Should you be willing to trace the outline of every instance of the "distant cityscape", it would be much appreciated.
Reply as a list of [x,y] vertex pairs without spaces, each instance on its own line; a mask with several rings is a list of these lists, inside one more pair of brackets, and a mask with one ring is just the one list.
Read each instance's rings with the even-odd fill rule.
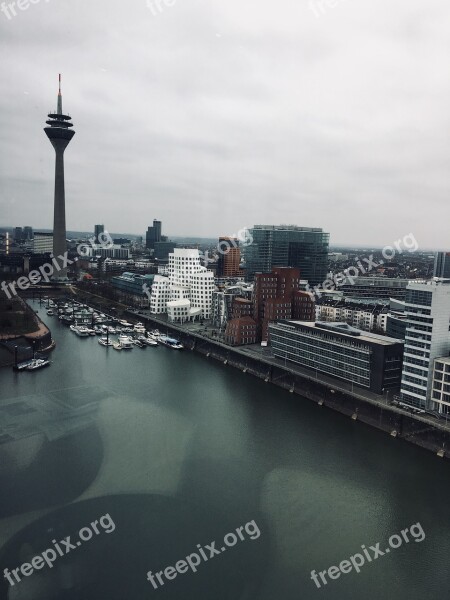
[[0,233],[0,270],[3,279],[2,289],[8,297],[36,285],[36,277],[27,277],[53,263],[50,285],[74,285],[164,319],[167,323],[182,325],[197,322],[210,326],[216,339],[232,347],[259,345],[270,349],[274,357],[347,382],[380,395],[391,393],[392,402],[447,418],[450,412],[450,253],[422,251],[412,233],[382,249],[330,248],[330,234],[322,229],[290,225],[256,225],[242,228],[238,234],[224,235],[215,240],[176,240],[163,233],[163,222],[155,218],[143,236],[110,235],[104,223],[94,225],[92,233],[66,236],[63,152],[74,134],[69,117],[62,112],[61,80],[56,111],[49,114],[45,131],[56,151],[54,226],[50,231],[35,230],[30,224],[17,226]]

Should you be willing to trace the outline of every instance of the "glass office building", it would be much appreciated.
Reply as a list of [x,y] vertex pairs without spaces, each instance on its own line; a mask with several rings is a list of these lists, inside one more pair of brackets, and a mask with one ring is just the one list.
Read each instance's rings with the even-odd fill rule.
[[255,273],[261,272],[265,273],[271,272],[273,267],[299,267],[301,278],[308,281],[310,285],[321,284],[327,277],[327,266],[329,243],[329,234],[324,232],[321,228],[308,228],[291,225],[268,226],[264,225],[256,225],[248,232],[252,243],[245,247],[245,271],[247,280],[253,280]]

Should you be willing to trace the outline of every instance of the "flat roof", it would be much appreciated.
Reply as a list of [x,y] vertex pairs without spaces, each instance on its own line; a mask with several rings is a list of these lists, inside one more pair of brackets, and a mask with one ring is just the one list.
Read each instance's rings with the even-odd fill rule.
[[[380,335],[361,330],[348,326],[348,334],[342,326],[348,324],[342,323],[325,322],[327,323],[304,321],[281,321],[274,324],[293,325],[300,325],[316,331],[332,333],[348,338],[350,340],[359,340],[368,343],[375,343],[383,345],[404,344],[403,340]],[[320,324],[330,326],[325,328],[320,326]],[[354,335],[357,331],[360,335]]]

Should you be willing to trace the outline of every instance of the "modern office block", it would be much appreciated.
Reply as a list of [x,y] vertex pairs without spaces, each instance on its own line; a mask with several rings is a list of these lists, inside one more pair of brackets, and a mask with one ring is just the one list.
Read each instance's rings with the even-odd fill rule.
[[435,358],[432,385],[431,409],[442,415],[445,415],[447,419],[450,415],[450,356]]
[[173,253],[176,246],[173,242],[162,241],[160,242],[154,242],[154,259],[161,260],[167,260],[170,253]]
[[450,347],[450,334],[449,330],[450,314],[450,280],[434,280],[429,282],[417,283],[410,283],[406,291],[406,300],[405,311],[406,317],[405,350],[402,376],[401,401],[406,404],[423,410],[430,409],[433,372],[433,363],[436,358],[449,355]]
[[111,278],[111,285],[115,288],[125,293],[138,296],[145,296],[150,293],[155,276],[153,275],[143,275],[129,272],[125,272],[119,276],[115,276]]
[[100,224],[98,224],[94,226],[94,236],[95,240],[94,243],[97,244],[101,244],[102,240],[101,236],[104,232],[104,225]]
[[47,232],[35,232],[33,242],[33,254],[52,253],[53,251],[53,246],[54,242],[53,233]]
[[404,279],[399,279],[384,277],[363,277],[348,277],[338,286],[338,290],[343,292],[344,296],[360,299],[371,299],[382,298],[386,299],[393,298],[404,300],[406,293],[406,289],[410,280]]
[[155,249],[155,243],[163,241],[161,233],[162,229],[162,222],[155,219],[153,221],[153,226],[149,226],[146,235],[146,249]]
[[269,336],[274,355],[280,359],[293,362],[312,370],[341,379],[380,394],[386,389],[395,389],[400,386],[402,365],[403,343],[398,340],[358,330],[345,323],[334,323],[285,321],[269,324]]
[[308,280],[310,285],[319,285],[327,278],[327,270],[329,235],[319,228],[307,228],[290,225],[269,226],[263,225],[256,225],[250,231],[252,243],[245,247],[245,268],[246,278],[252,280],[257,272],[269,272],[274,267],[296,267],[300,269],[302,278]]
[[439,278],[446,278],[450,279],[450,252],[438,252],[436,254],[434,266],[434,277]]

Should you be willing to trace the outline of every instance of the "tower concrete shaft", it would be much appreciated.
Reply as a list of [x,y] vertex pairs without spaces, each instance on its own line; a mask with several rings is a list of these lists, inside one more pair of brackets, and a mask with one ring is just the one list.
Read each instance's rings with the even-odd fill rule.
[[56,281],[67,281],[67,275],[66,261],[67,253],[65,202],[64,161],[64,151],[75,133],[71,128],[73,127],[69,115],[64,115],[62,111],[61,76],[59,76],[59,89],[57,105],[57,110],[48,114],[49,120],[45,122],[50,126],[43,128],[51,142],[55,150],[55,177],[54,200],[53,245],[53,250],[55,270],[52,279]]

